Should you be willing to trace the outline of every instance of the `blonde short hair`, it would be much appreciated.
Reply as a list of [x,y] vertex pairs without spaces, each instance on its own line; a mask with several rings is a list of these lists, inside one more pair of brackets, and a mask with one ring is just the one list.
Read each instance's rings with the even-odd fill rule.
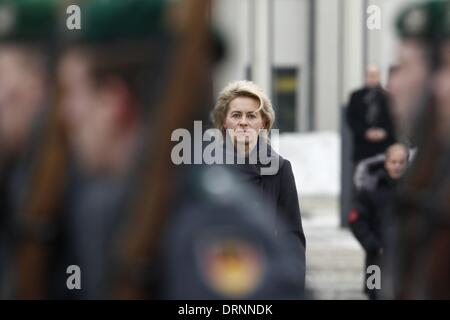
[[230,82],[221,92],[219,96],[216,104],[212,112],[212,120],[214,127],[223,131],[224,129],[223,124],[227,114],[230,102],[236,98],[241,97],[248,97],[256,99],[260,102],[260,106],[257,111],[261,112],[265,125],[265,129],[269,131],[272,127],[275,120],[275,114],[270,100],[266,94],[254,82],[243,80]]

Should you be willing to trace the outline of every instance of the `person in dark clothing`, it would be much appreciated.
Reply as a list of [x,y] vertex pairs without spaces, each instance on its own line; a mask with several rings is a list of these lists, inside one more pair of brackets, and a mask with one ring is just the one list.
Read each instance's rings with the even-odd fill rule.
[[394,128],[389,109],[389,105],[387,93],[380,85],[380,77],[378,68],[375,66],[368,66],[366,84],[363,88],[352,93],[350,99],[346,112],[347,120],[353,135],[353,161],[355,165],[361,160],[384,152],[388,146],[395,142],[395,135]]
[[[7,22],[0,29],[0,297],[6,297],[10,289],[11,260],[14,239],[17,235],[17,228],[18,212],[24,200],[32,165],[32,160],[38,146],[44,115],[48,110],[50,90],[48,81],[50,77],[49,62],[50,44],[54,39],[50,36],[52,31],[56,26],[56,21],[50,8],[55,8],[58,0],[49,0],[40,2],[23,0],[18,1],[6,0],[0,0],[0,15],[4,21],[11,21],[10,26]],[[36,21],[43,21],[47,22],[28,28],[23,28],[24,25],[31,25]],[[24,7],[33,7],[29,12],[25,12]]]
[[[271,129],[275,115],[270,101],[261,89],[252,82],[246,81],[237,81],[231,83],[222,90],[212,114],[215,128],[220,130],[224,136],[225,155],[230,154],[237,160],[227,167],[237,174],[237,178],[240,182],[253,187],[259,199],[254,206],[270,205],[274,220],[274,232],[288,236],[298,249],[299,266],[304,279],[306,241],[302,227],[298,196],[297,190],[290,162],[277,154],[270,146],[267,131]],[[263,172],[268,162],[271,167],[268,172]],[[277,224],[287,226],[279,230]]]
[[395,198],[395,192],[399,179],[403,176],[408,164],[408,151],[407,147],[401,144],[394,144],[387,149],[386,154],[386,159],[384,163],[384,167],[372,173],[376,183],[370,183],[359,190],[357,194],[354,208],[349,214],[348,218],[350,227],[352,232],[362,246],[366,253],[364,290],[370,299],[376,299],[380,296],[376,289],[368,289],[367,282],[368,277],[367,268],[372,265],[381,266],[381,258],[386,247],[385,238],[385,229],[389,223],[389,218],[386,213]]
[[[49,198],[43,206],[31,206],[26,215],[33,224],[37,217],[51,225],[53,232],[44,240],[28,237],[18,249],[15,295],[20,298],[106,299],[110,298],[131,299],[155,298],[170,299],[253,299],[302,298],[304,287],[304,268],[298,265],[298,246],[273,233],[270,210],[244,184],[234,185],[230,172],[220,167],[194,166],[175,168],[175,162],[169,157],[172,144],[168,137],[175,131],[190,124],[202,107],[210,104],[208,71],[210,27],[207,18],[209,1],[119,0],[81,2],[83,29],[75,34],[66,33],[62,40],[63,50],[57,58],[57,79],[62,91],[55,108],[62,113],[58,123],[67,139],[67,148],[56,169],[52,166],[40,180],[48,181],[43,198],[37,188],[33,188],[30,197],[32,203]],[[186,19],[173,19],[178,11],[186,7]],[[69,275],[68,267],[77,267],[80,272]],[[45,169],[55,162],[47,161],[40,165]],[[62,193],[48,193],[60,186]],[[34,265],[26,264],[31,259],[38,261]],[[192,69],[199,75],[192,80]],[[288,229],[280,223],[279,230]],[[261,210],[252,206],[256,201]]]
[[[275,216],[275,224],[279,221],[284,221],[282,225],[288,226],[288,230],[279,230],[282,232],[286,232],[294,236],[296,240],[300,239],[303,249],[306,245],[305,236],[302,229],[301,217],[297,190],[290,162],[279,155],[269,146],[267,147],[271,157],[277,157],[279,162],[279,168],[276,174],[272,175],[267,175],[261,174],[261,169],[265,166],[259,161],[255,164],[250,163],[227,165],[229,169],[236,174],[237,179],[242,183],[254,189],[259,197],[259,201],[254,206],[267,202],[272,205],[272,211]],[[266,148],[264,141],[259,141],[253,152],[256,153],[261,149]],[[277,226],[274,232],[278,232]]]

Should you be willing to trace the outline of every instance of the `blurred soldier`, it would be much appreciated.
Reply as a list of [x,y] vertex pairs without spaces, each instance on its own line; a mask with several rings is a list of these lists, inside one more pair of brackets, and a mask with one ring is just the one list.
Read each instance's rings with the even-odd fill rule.
[[[54,240],[59,245],[52,248],[55,259],[52,275],[47,283],[48,296],[56,298],[74,298],[91,299],[112,297],[114,262],[119,234],[127,218],[127,207],[138,190],[134,184],[139,184],[138,170],[145,159],[144,154],[148,152],[146,136],[152,126],[150,113],[158,111],[157,106],[160,102],[159,92],[166,72],[168,37],[164,19],[167,4],[163,1],[134,0],[126,2],[117,1],[90,1],[80,2],[83,21],[82,31],[64,31],[64,51],[60,57],[58,73],[62,91],[60,102],[62,120],[67,133],[71,163],[69,169],[71,174],[65,194],[62,213],[58,216],[58,238]],[[66,281],[67,277],[66,268],[72,265],[80,267],[82,290],[69,290]]]
[[400,133],[410,136],[417,144],[418,150],[416,158],[401,187],[395,202],[396,230],[391,239],[394,250],[389,256],[389,279],[394,285],[386,289],[387,297],[421,299],[450,298],[450,281],[449,277],[450,259],[448,253],[450,249],[449,226],[450,207],[448,202],[450,198],[449,165],[450,154],[448,132],[448,106],[445,99],[446,60],[445,45],[449,40],[450,0],[433,0],[409,6],[399,16],[397,22],[397,30],[402,40],[399,49],[399,69],[394,78],[392,92],[394,97],[397,123],[403,123]]
[[378,299],[377,289],[370,290],[366,284],[368,277],[366,271],[369,266],[374,265],[381,266],[381,256],[386,246],[383,233],[389,219],[386,215],[386,211],[392,204],[399,179],[403,176],[408,164],[408,151],[407,147],[401,144],[394,144],[387,149],[383,167],[371,174],[372,179],[363,179],[368,183],[362,186],[357,195],[354,209],[351,211],[348,218],[351,230],[366,252],[366,262],[364,274],[367,276],[364,282],[364,290],[370,299]]
[[[400,22],[402,30],[400,32],[401,40],[398,51],[398,64],[395,72],[392,77],[390,88],[393,102],[392,108],[395,122],[398,133],[404,135],[411,137],[413,132],[413,127],[419,115],[419,107],[425,103],[427,87],[426,81],[429,79],[430,68],[431,50],[432,34],[428,34],[425,30],[419,31],[423,26],[424,13],[410,8],[411,14],[406,20]],[[413,31],[417,28],[417,32]]]
[[384,152],[388,146],[395,142],[395,136],[394,127],[391,119],[387,94],[380,84],[380,72],[377,66],[372,65],[367,68],[366,83],[365,87],[352,93],[347,110],[347,120],[353,135],[353,161],[355,166],[361,160]]
[[13,227],[14,216],[22,202],[30,173],[31,159],[35,153],[48,104],[50,99],[50,73],[49,69],[50,55],[50,47],[53,40],[51,34],[56,27],[54,10],[56,6],[56,1],[48,0],[39,1],[21,0],[14,1],[8,0],[1,0],[0,5],[0,143],[0,287],[6,284],[8,276],[7,266],[6,262],[11,260],[10,256]]
[[[291,260],[295,249],[281,240],[275,240],[267,213],[255,211],[245,203],[252,203],[253,192],[232,184],[229,173],[222,173],[212,168],[175,168],[170,157],[172,131],[190,125],[202,111],[193,107],[208,105],[209,57],[207,16],[208,0],[181,1],[185,15],[175,14],[180,27],[173,31],[167,23],[168,14],[174,14],[166,1],[140,0],[93,0],[80,3],[84,23],[80,31],[66,31],[64,51],[59,61],[58,76],[62,86],[61,104],[62,120],[67,133],[71,158],[70,174],[59,214],[53,215],[44,210],[27,212],[28,216],[43,217],[57,230],[52,242],[40,244],[41,253],[32,248],[22,252],[21,266],[31,256],[41,264],[35,277],[23,282],[27,269],[22,268],[18,275],[22,297],[85,298],[302,298],[303,286]],[[69,266],[80,267],[81,288],[71,287],[67,271]],[[39,283],[43,286],[37,289],[34,283]],[[59,207],[51,204],[47,208]]]

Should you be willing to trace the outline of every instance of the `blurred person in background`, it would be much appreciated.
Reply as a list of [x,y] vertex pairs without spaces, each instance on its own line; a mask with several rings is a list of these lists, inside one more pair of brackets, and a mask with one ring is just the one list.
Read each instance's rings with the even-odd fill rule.
[[[44,177],[37,175],[37,182],[45,183],[47,188],[33,188],[25,217],[33,224],[45,222],[52,232],[49,239],[29,239],[18,246],[16,297],[22,298],[77,298],[84,299],[117,298],[135,299],[150,298],[188,299],[259,298],[302,298],[304,285],[296,265],[297,246],[274,236],[269,212],[252,207],[255,197],[253,191],[234,182],[229,173],[219,169],[190,166],[176,168],[170,158],[172,143],[170,136],[173,130],[188,126],[206,111],[197,106],[208,106],[210,94],[205,88],[210,88],[209,25],[206,18],[210,2],[203,0],[173,2],[148,0],[80,1],[84,21],[81,32],[65,31],[58,67],[58,77],[61,87],[56,126],[61,126],[67,138],[67,150],[58,144],[42,155],[48,158],[40,164]],[[68,266],[78,266],[81,271],[81,288],[68,288]],[[172,29],[172,9],[184,11],[182,20],[176,19],[176,28]],[[53,156],[59,150],[65,150],[66,156],[61,156],[55,169]],[[55,134],[46,142],[51,148]]]
[[346,112],[347,120],[353,135],[353,160],[354,166],[363,159],[382,153],[387,149],[387,147],[395,142],[395,135],[393,123],[390,115],[388,98],[387,94],[381,86],[380,81],[380,73],[379,68],[375,65],[371,65],[367,67],[366,76],[366,83],[364,87],[352,93],[350,99]]
[[[376,176],[372,174],[384,167],[386,157],[386,153],[380,153],[368,158],[361,160],[356,167],[354,172],[353,181],[356,190],[360,190],[364,185],[372,184]],[[394,116],[393,108],[395,107],[392,100],[393,99],[392,94],[394,79],[396,81],[396,74],[399,70],[399,65],[394,65],[389,68],[388,81],[387,79],[386,89],[389,96],[389,110],[392,116]],[[409,152],[409,157],[408,162],[412,162],[416,153],[417,149],[410,147]],[[406,138],[404,135],[402,141]],[[397,129],[398,133],[401,131]],[[394,120],[398,120],[395,117]]]
[[349,210],[354,204],[357,192],[355,188],[354,179],[359,163],[366,159],[374,157],[384,153],[388,146],[395,142],[395,132],[389,105],[390,100],[388,94],[382,87],[380,81],[380,71],[377,65],[369,65],[366,70],[365,86],[355,91],[350,95],[350,99],[347,107],[345,111],[346,120],[351,132],[352,138],[352,186],[350,190],[350,198],[351,203]]
[[2,20],[0,28],[0,289],[0,296],[8,291],[13,237],[17,236],[18,220],[17,211],[22,204],[27,187],[32,165],[31,159],[36,153],[51,98],[50,47],[54,39],[49,37],[56,26],[55,15],[56,1],[44,0],[39,2],[26,0],[1,0],[0,5],[0,15]]
[[366,283],[368,278],[367,268],[372,265],[379,266],[382,270],[382,256],[386,246],[384,233],[390,219],[386,216],[389,208],[393,203],[399,181],[403,176],[407,168],[408,162],[408,149],[405,145],[399,144],[394,144],[387,149],[383,167],[375,171],[370,173],[371,179],[363,178],[365,182],[357,192],[354,209],[350,213],[348,217],[350,227],[352,232],[363,248],[366,252],[365,267],[364,273],[366,276],[364,282],[364,292],[368,295],[369,299],[375,299],[379,298],[378,289],[369,289]]

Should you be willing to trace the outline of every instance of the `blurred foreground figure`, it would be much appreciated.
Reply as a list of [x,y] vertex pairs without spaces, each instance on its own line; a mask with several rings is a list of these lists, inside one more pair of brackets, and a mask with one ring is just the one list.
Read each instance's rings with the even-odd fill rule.
[[387,253],[388,275],[384,292],[387,298],[414,299],[431,299],[450,298],[450,157],[449,113],[450,107],[448,96],[449,70],[448,44],[450,40],[450,0],[434,0],[412,5],[400,14],[397,24],[399,34],[402,40],[399,49],[399,68],[395,74],[391,88],[395,105],[395,117],[399,126],[400,134],[409,136],[418,148],[417,155],[398,193],[393,210],[396,220],[396,229],[390,238],[394,251]]
[[387,149],[382,168],[372,172],[366,171],[370,178],[362,178],[363,183],[357,193],[354,208],[350,213],[348,218],[350,227],[353,233],[362,246],[366,253],[366,257],[364,273],[366,277],[363,285],[364,291],[368,296],[372,300],[379,298],[378,289],[370,289],[367,285],[368,275],[367,268],[374,265],[379,267],[383,271],[382,262],[383,251],[386,249],[385,237],[386,228],[389,228],[390,219],[387,215],[388,209],[392,206],[397,186],[407,167],[408,161],[408,151],[407,147],[401,144],[394,144]]
[[[29,237],[18,245],[16,285],[15,295],[19,298],[79,298],[83,299],[116,298],[134,299],[151,298],[201,299],[246,298],[259,299],[302,298],[304,285],[293,261],[298,249],[274,234],[269,213],[252,207],[255,196],[253,190],[234,183],[231,173],[218,167],[189,166],[175,167],[171,158],[171,134],[175,129],[192,127],[194,119],[206,117],[211,101],[211,36],[207,19],[210,1],[192,0],[173,2],[146,0],[94,0],[80,2],[83,19],[81,31],[63,31],[58,67],[58,76],[61,92],[44,150],[39,159],[32,189],[24,210],[28,224],[37,226],[49,236],[45,239]],[[60,135],[67,138],[67,146],[54,138]]]
[[0,296],[8,294],[11,275],[10,262],[12,258],[14,237],[20,235],[20,216],[16,215],[27,191],[28,181],[31,172],[32,158],[36,153],[40,140],[41,131],[48,113],[48,106],[50,102],[51,77],[50,72],[50,48],[55,39],[50,36],[56,27],[55,16],[56,1],[2,0],[0,4],[0,15],[2,19],[0,29]]

